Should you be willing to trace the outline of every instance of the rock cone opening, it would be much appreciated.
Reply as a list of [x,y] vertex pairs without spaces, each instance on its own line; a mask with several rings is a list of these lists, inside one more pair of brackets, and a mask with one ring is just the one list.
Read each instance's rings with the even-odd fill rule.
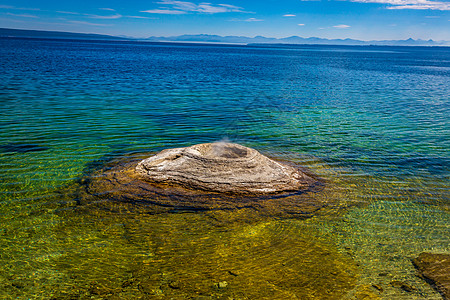
[[245,194],[261,194],[282,192],[297,191],[310,186],[315,180],[292,166],[275,161],[261,154],[255,150],[238,144],[228,143],[206,143],[184,148],[166,149],[156,155],[141,161],[136,167],[136,171],[144,180],[156,183],[171,184],[179,185],[187,189],[202,190],[222,193]]

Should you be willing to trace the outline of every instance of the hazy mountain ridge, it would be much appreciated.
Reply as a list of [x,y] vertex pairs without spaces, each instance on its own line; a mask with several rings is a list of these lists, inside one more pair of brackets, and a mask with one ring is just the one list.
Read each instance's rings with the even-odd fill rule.
[[150,37],[144,40],[163,42],[195,42],[216,43],[259,44],[267,43],[268,44],[313,44],[336,45],[381,45],[404,46],[446,46],[450,45],[449,41],[420,40],[421,39],[415,40],[411,38],[406,40],[392,40],[370,41],[364,41],[352,39],[327,39],[314,37],[306,38],[294,36],[283,38],[269,38],[261,36],[252,37],[236,36],[224,36],[200,34],[198,35],[184,35],[168,37]]
[[31,38],[44,38],[67,39],[77,39],[100,40],[129,40],[122,37],[106,35],[96,34],[76,33],[70,32],[50,31],[32,30],[14,29],[4,28],[0,28],[0,37],[8,37]]
[[153,42],[185,42],[208,43],[241,44],[303,44],[336,45],[375,45],[398,46],[450,46],[450,41],[416,40],[411,38],[406,40],[392,40],[370,41],[364,41],[352,39],[329,39],[314,37],[305,38],[296,36],[281,38],[271,38],[260,36],[251,37],[239,36],[224,36],[203,34],[193,35],[183,35],[167,37],[157,37],[153,36],[148,38],[141,39],[129,37],[81,33],[53,31],[29,30],[0,28],[0,37],[42,38],[69,39],[106,40],[150,41]]

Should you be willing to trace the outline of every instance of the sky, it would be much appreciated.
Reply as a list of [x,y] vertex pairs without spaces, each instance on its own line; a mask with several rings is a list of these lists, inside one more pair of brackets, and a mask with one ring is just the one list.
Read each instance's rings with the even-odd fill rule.
[[0,0],[0,27],[5,28],[64,31],[84,33],[93,33],[142,38],[153,36],[173,36],[185,34],[206,34],[248,36],[246,37],[262,36],[279,38],[293,36],[329,38],[349,38],[363,40],[428,39],[450,41],[450,0],[269,0],[228,0],[184,1],[164,0],[148,1],[138,0],[123,1],[113,0],[92,0],[88,1],[72,0],[59,1],[51,0],[28,1],[20,0]]

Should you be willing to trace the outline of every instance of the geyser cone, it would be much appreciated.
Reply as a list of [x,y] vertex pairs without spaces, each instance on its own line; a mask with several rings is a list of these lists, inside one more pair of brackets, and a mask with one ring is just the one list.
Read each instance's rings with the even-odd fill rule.
[[261,154],[256,150],[233,143],[207,143],[184,148],[167,149],[155,155],[140,162],[136,168],[137,173],[145,180],[150,182],[179,185],[188,189],[197,189],[222,193],[245,194],[258,194],[297,191],[312,184],[314,180],[296,168],[273,160]]
[[190,147],[164,150],[153,156],[145,158],[141,155],[126,156],[110,162],[100,169],[91,172],[81,181],[79,198],[79,203],[105,207],[103,209],[113,209],[115,203],[140,206],[153,213],[189,210],[189,211],[248,210],[253,212],[258,216],[296,217],[303,218],[312,216],[315,212],[331,205],[327,196],[316,197],[317,193],[322,191],[324,186],[321,182],[305,174],[294,164],[290,165],[272,160],[253,149],[230,143],[198,144]]

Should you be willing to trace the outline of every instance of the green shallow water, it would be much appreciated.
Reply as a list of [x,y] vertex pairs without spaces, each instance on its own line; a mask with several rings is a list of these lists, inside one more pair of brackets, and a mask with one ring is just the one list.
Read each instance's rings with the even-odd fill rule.
[[[84,42],[1,39],[1,48],[0,123],[0,299],[442,299],[428,283],[417,276],[411,260],[422,252],[449,253],[449,95],[449,49],[399,48],[330,47],[273,49],[267,48]],[[99,197],[91,201],[79,201],[84,180],[113,162],[163,149],[221,140],[228,139],[256,149],[269,156],[298,163],[323,179],[324,188],[298,199],[329,204],[308,217],[276,213],[279,202],[273,201],[273,211],[254,206],[238,209],[199,211],[180,210],[164,211],[144,201],[136,203]],[[409,291],[390,284],[396,281],[409,285]]]
[[[339,204],[319,212],[315,217],[306,219],[273,217],[264,215],[255,209],[223,210],[204,212],[156,213],[153,207],[143,204],[111,201],[85,207],[76,205],[76,184],[45,191],[38,197],[29,195],[23,203],[3,205],[1,242],[2,246],[2,298],[26,298],[28,294],[41,299],[133,298],[180,299],[203,297],[214,299],[363,299],[366,294],[372,299],[439,299],[440,295],[418,276],[410,260],[422,251],[448,252],[448,235],[449,213],[440,205],[423,204],[419,201],[425,192],[405,192],[408,183],[383,182],[367,176],[356,176],[347,169],[331,167],[312,157],[298,155],[295,160],[327,180],[327,187],[314,197],[340,200]],[[411,293],[389,284],[396,279],[415,287]],[[371,285],[383,287],[382,294]],[[220,282],[226,282],[226,288],[217,287]]]

